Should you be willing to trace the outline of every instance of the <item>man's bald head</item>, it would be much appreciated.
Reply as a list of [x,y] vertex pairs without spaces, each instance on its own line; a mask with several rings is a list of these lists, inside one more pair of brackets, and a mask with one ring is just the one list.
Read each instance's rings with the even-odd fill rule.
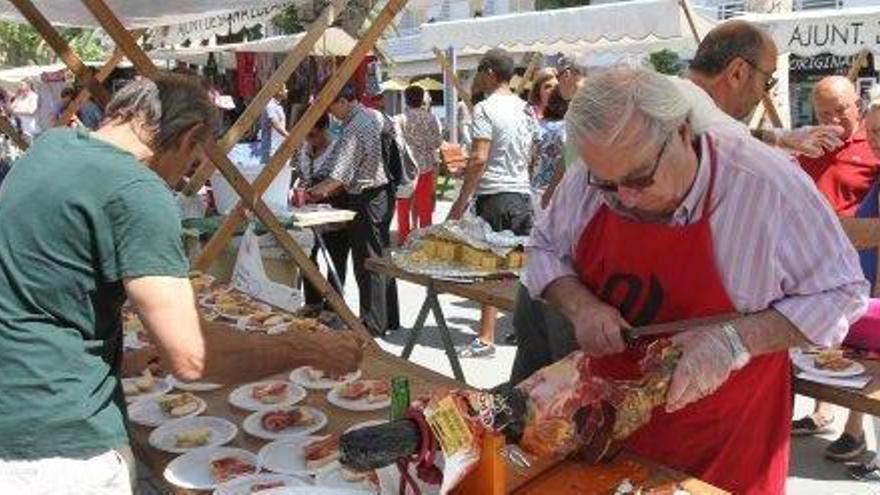
[[690,70],[698,72],[707,76],[714,76],[720,74],[735,58],[742,58],[752,62],[758,61],[767,50],[772,51],[775,57],[776,51],[775,43],[770,36],[756,25],[742,20],[732,20],[724,23],[711,30],[700,43],[696,54],[690,65]]
[[709,32],[700,44],[690,67],[689,78],[708,93],[713,99],[718,107],[736,119],[745,120],[755,108],[767,90],[775,84],[774,73],[776,69],[777,50],[774,42],[770,36],[756,25],[740,20],[731,20],[718,26]]
[[835,75],[823,78],[815,85],[812,91],[812,98],[849,97],[858,98],[855,87],[851,81],[843,76]]
[[812,103],[817,122],[822,125],[840,125],[845,129],[841,138],[845,140],[850,138],[859,128],[861,119],[859,104],[859,96],[853,83],[843,76],[829,76],[820,80],[812,90]]

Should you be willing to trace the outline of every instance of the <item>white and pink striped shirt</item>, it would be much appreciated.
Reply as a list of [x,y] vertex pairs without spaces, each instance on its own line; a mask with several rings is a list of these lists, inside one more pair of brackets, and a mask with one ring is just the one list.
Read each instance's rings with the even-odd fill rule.
[[[748,314],[773,307],[787,317],[812,343],[828,346],[840,344],[851,324],[866,311],[869,286],[862,273],[857,255],[835,215],[809,178],[789,156],[765,145],[742,131],[728,126],[714,126],[708,131],[719,153],[710,220],[718,269],[731,300],[738,311]],[[570,168],[555,193],[549,207],[537,220],[531,236],[528,264],[522,278],[532,297],[539,297],[550,283],[558,278],[577,274],[573,259],[583,230],[602,204],[609,204],[601,191],[588,185],[586,168],[579,164]],[[707,143],[704,135],[700,165],[694,185],[670,221],[670,225],[686,225],[699,220],[708,186],[710,171]]]

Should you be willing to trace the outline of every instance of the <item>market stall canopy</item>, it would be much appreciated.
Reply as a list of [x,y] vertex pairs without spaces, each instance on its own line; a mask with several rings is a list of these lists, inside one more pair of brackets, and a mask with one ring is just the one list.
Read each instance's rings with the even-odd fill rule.
[[390,79],[385,81],[380,84],[380,89],[383,91],[402,91],[406,89],[409,85],[408,81],[404,79]]
[[[189,47],[185,48],[164,48],[155,50],[149,53],[152,58],[158,60],[176,60],[199,65],[205,65],[208,59],[209,54],[215,53],[215,59],[219,65],[228,68],[235,68],[235,52],[286,53],[293,49],[304,37],[306,33],[298,33],[293,35],[276,36],[252,41],[222,45]],[[340,28],[329,28],[317,41],[310,54],[317,56],[347,56],[356,44],[356,40]]]
[[839,56],[855,55],[865,48],[876,52],[880,44],[880,6],[854,8],[799,11],[780,14],[750,14],[740,18],[763,25],[772,35],[780,53],[791,53],[805,58],[823,53],[828,53]]
[[[678,35],[665,38],[660,38],[653,36],[643,39],[634,39],[630,38],[615,40],[604,39],[591,44],[581,51],[577,61],[584,66],[601,66],[628,61],[639,62],[652,53],[666,49],[674,52],[684,59],[692,58],[695,53],[699,43],[694,37],[683,10],[679,8],[677,29]],[[701,39],[713,28],[717,25],[716,21],[694,13],[693,18],[696,30]]]
[[443,83],[431,78],[424,78],[419,80],[412,83],[412,85],[420,87],[426,91],[442,91],[444,88]]
[[[13,93],[17,88],[20,82],[27,80],[29,81],[40,80],[44,74],[55,74],[67,72],[67,67],[61,63],[47,65],[37,65],[18,67],[8,69],[0,70],[0,88]],[[83,62],[87,65],[93,67],[102,65],[100,62]]]
[[[24,66],[0,70],[0,88],[10,91],[15,91],[22,80],[40,80],[50,77],[54,77],[59,74],[63,74],[66,79],[73,80],[73,75],[68,73],[67,66],[61,63],[46,65],[38,65]],[[83,61],[85,65],[96,69],[104,65],[105,61]],[[120,68],[131,67],[129,60],[124,60],[116,66]]]
[[682,24],[681,8],[677,0],[634,0],[634,1],[479,18],[456,21],[425,24],[420,27],[424,49],[453,47],[460,50],[468,49],[485,51],[491,48],[499,47],[512,52],[541,52],[546,54],[565,53],[572,54],[585,52],[593,45],[626,42],[654,42],[668,40],[680,40],[685,34],[691,36],[686,24]]
[[[106,0],[107,5],[127,28],[148,28],[162,26],[176,26],[191,22],[222,22],[231,14],[242,16],[263,16],[268,9],[276,14],[287,5],[302,3],[306,0],[291,1],[274,0]],[[80,0],[31,0],[37,8],[52,24],[96,28],[101,26]],[[8,0],[0,3],[0,19],[25,22],[18,10]],[[221,19],[211,20],[218,15]],[[238,23],[247,21],[239,18]]]

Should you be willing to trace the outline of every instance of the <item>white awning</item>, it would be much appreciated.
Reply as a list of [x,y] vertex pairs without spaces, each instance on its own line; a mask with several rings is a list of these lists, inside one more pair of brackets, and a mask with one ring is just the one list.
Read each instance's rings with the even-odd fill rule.
[[[667,49],[676,53],[683,58],[692,58],[696,51],[698,44],[690,28],[684,11],[679,9],[678,24],[679,34],[673,37],[663,38],[652,36],[640,40],[632,39],[624,39],[615,41],[603,40],[588,45],[580,54],[578,61],[585,66],[599,66],[608,65],[625,61],[640,61],[652,53],[660,50]],[[718,22],[694,13],[694,24],[701,39],[712,29],[716,26]]]
[[825,53],[841,56],[853,55],[864,49],[875,51],[880,47],[880,6],[854,8],[799,11],[781,14],[750,14],[740,18],[763,25],[772,35],[780,53],[790,53],[804,57]]
[[680,39],[691,34],[683,29],[678,1],[673,0],[636,0],[632,1],[583,7],[514,14],[421,25],[423,48],[429,50],[433,47],[443,48],[452,46],[460,50],[468,49],[485,51],[491,48],[499,47],[514,52],[535,51],[550,54],[561,52],[570,54],[585,52],[592,45],[625,42],[652,42]]
[[[399,59],[394,59],[394,65],[387,68],[390,77],[401,78],[413,78],[418,76],[442,74],[442,70],[436,58],[433,53],[427,52],[416,56]],[[466,53],[457,55],[457,68],[460,74],[464,71],[474,71],[477,67],[482,56],[482,53]],[[523,54],[519,53],[512,53],[514,60],[519,64],[523,63]]]
[[[193,47],[176,49],[170,48],[157,49],[149,53],[150,57],[156,60],[177,60],[193,64],[202,65],[206,64],[209,53],[214,53],[219,65],[229,68],[234,68],[235,52],[285,53],[291,50],[304,38],[306,33],[298,33],[293,35],[277,36],[246,42],[222,45]],[[329,28],[318,40],[310,53],[316,56],[347,56],[355,46],[356,40],[340,28]]]
[[[106,0],[107,5],[127,28],[170,26],[236,13],[248,12],[258,16],[260,9],[275,9],[303,1],[279,0]],[[100,25],[80,0],[32,0],[37,9],[53,24],[86,27],[100,27]],[[0,2],[0,19],[24,22],[19,11],[7,0]]]

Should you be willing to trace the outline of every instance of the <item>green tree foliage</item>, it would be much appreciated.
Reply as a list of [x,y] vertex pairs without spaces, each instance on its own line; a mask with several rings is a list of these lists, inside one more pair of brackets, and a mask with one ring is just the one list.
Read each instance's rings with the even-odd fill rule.
[[665,49],[654,52],[649,55],[649,63],[657,72],[665,74],[676,75],[680,73],[682,63],[678,54],[671,50],[667,49]]
[[535,6],[536,10],[546,10],[562,8],[575,7],[589,5],[591,4],[590,0],[537,0]]
[[[45,42],[35,29],[29,25],[2,21],[0,25],[0,64],[7,66],[42,65],[53,63],[57,61],[58,57]],[[101,60],[107,52],[94,35],[94,31],[77,28],[63,28],[58,31],[79,57],[85,60]]]
[[283,10],[282,13],[272,19],[272,21],[284,34],[294,34],[305,30],[306,24],[302,18],[300,11],[295,5],[292,5]]

